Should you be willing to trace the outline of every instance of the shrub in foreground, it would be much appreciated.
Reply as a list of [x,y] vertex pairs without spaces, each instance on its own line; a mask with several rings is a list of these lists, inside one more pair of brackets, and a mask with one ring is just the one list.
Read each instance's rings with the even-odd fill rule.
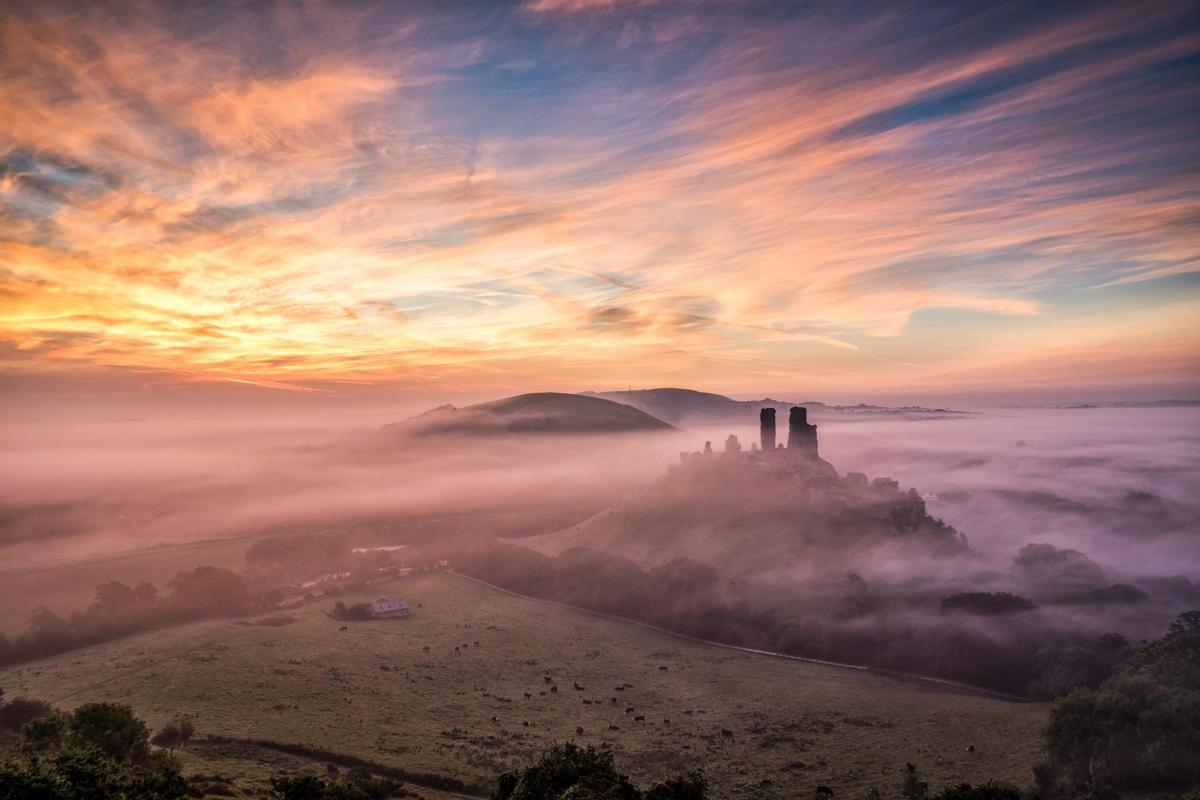
[[581,748],[572,743],[552,746],[535,765],[501,775],[491,796],[493,800],[546,800],[550,798],[570,798],[574,800],[704,800],[708,788],[704,778],[697,773],[657,783],[644,791],[637,788],[627,776],[616,770],[611,751],[590,746]]

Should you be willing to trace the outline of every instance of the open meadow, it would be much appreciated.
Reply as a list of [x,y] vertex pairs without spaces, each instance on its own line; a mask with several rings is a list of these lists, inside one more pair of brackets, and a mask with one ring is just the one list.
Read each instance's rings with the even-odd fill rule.
[[[274,765],[292,767],[299,757],[262,749],[262,741],[308,748],[300,760],[321,771],[336,753],[415,774],[455,779],[467,793],[482,794],[500,772],[527,764],[552,742],[608,743],[620,767],[640,782],[703,767],[718,797],[793,798],[821,783],[835,788],[839,796],[861,797],[871,786],[895,794],[908,761],[916,763],[931,786],[998,779],[1028,785],[1047,708],[861,671],[754,655],[695,643],[641,627],[511,595],[445,573],[396,580],[371,592],[402,597],[414,608],[410,618],[340,623],[326,615],[328,602],[242,620],[220,619],[152,632],[0,670],[0,685],[9,695],[41,697],[65,708],[101,699],[129,704],[154,727],[184,713],[194,716],[200,739],[183,755],[189,772],[231,776],[245,793],[261,791]],[[205,735],[234,741],[205,742]]]

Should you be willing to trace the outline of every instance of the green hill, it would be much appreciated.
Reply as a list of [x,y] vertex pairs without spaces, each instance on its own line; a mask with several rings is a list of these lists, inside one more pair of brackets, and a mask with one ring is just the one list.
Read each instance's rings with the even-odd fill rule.
[[442,435],[562,434],[607,434],[633,432],[666,432],[674,430],[673,426],[638,409],[602,398],[562,393],[545,392],[525,394],[490,402],[459,408],[446,405],[385,428],[388,432],[421,436]]

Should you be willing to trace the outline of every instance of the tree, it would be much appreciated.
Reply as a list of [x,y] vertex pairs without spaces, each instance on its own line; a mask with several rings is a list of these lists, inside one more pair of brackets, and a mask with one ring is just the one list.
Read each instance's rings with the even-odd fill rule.
[[25,749],[31,752],[45,752],[60,744],[67,731],[67,722],[65,716],[57,711],[49,715],[38,717],[27,722],[22,729],[22,743]]
[[275,794],[282,800],[324,800],[326,794],[327,784],[322,778],[315,776],[281,776],[271,779],[271,785]]
[[350,619],[364,620],[372,618],[372,610],[370,605],[365,603],[357,603],[352,605],[348,608],[346,616]]
[[77,708],[70,717],[69,728],[71,737],[78,744],[85,747],[94,747],[116,762],[140,761],[148,751],[148,730],[144,722],[137,718],[128,706],[110,703],[88,703]]
[[271,783],[275,796],[281,800],[384,800],[393,796],[401,784],[388,778],[374,776],[367,769],[355,768],[345,775],[328,778],[313,776],[279,776],[272,778]]
[[1079,689],[1053,703],[1044,735],[1050,762],[1035,769],[1039,786],[1047,797],[1073,797],[1110,788],[1121,790],[1183,789],[1200,787],[1200,761],[1194,757],[1200,750],[1200,612],[1194,611],[1180,615],[1162,639],[1141,646],[1122,670],[1102,683],[1098,689]]
[[0,753],[0,796],[7,800],[84,800],[88,798],[122,798],[126,800],[181,800],[188,794],[188,783],[183,779],[177,760],[163,752],[145,753],[145,725],[123,706],[95,703],[83,706],[69,717],[56,711],[30,720],[23,728],[24,740],[20,748]]
[[570,797],[589,800],[601,798],[616,800],[638,800],[642,795],[625,775],[616,770],[611,751],[597,749],[590,745],[582,749],[573,743],[552,746],[536,764],[521,770],[500,775],[491,800],[542,800],[546,798]]
[[644,800],[704,800],[708,787],[707,783],[702,774],[694,772],[684,777],[676,777],[655,784],[643,794]]
[[172,722],[165,725],[151,737],[150,742],[154,746],[166,749],[171,752],[182,744],[182,734],[179,727],[176,723]]
[[242,578],[230,570],[205,565],[197,567],[193,570],[178,573],[168,584],[172,592],[170,598],[171,605],[185,614],[236,614],[248,609],[248,591]]
[[40,700],[18,697],[5,704],[0,704],[0,730],[19,731],[28,723],[40,717],[50,716],[54,714],[54,709],[49,703]]
[[546,798],[570,798],[574,800],[704,800],[707,786],[703,776],[697,773],[657,783],[644,793],[615,768],[611,751],[590,746],[581,748],[572,743],[554,746],[543,754],[538,762],[521,770],[501,775],[491,796],[493,800],[542,800]]

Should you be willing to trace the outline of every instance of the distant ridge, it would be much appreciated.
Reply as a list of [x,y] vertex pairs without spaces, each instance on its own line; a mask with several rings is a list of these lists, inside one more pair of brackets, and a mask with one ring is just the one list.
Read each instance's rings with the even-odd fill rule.
[[660,388],[619,391],[583,392],[582,396],[601,398],[630,406],[677,426],[688,424],[746,423],[756,421],[758,413],[762,408],[774,408],[783,413],[791,406],[797,405],[807,408],[810,414],[818,418],[882,418],[929,419],[938,417],[957,416],[968,413],[945,408],[929,408],[917,406],[892,407],[861,403],[854,405],[835,405],[809,400],[796,402],[766,398],[759,400],[738,401],[724,395],[681,388],[666,387]]
[[565,393],[542,392],[525,394],[460,408],[445,404],[399,423],[385,426],[385,431],[419,436],[442,435],[560,434],[624,433],[630,432],[668,432],[676,429],[670,424],[634,407],[599,397]]

